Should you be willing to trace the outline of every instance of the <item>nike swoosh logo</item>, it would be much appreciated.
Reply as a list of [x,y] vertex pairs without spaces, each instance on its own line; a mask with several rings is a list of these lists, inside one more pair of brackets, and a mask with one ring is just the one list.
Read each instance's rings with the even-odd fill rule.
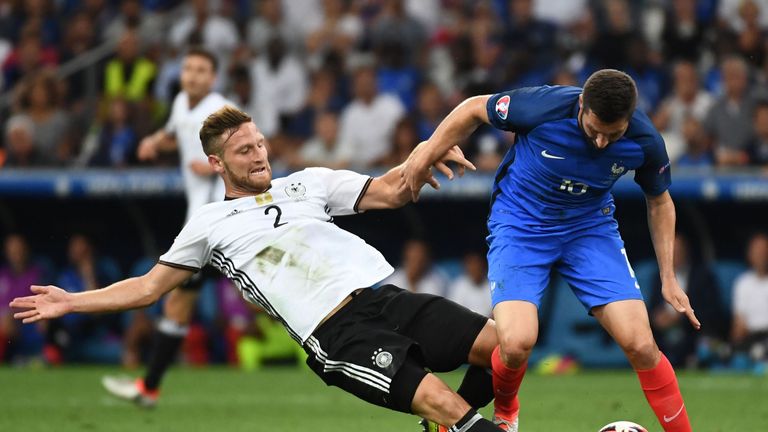
[[541,153],[542,156],[546,158],[562,160],[566,158],[563,157],[557,156],[556,155],[552,155],[547,152],[547,150],[543,150]]
[[665,414],[663,417],[664,422],[668,423],[672,421],[680,415],[684,408],[684,405],[682,405],[678,411],[677,412],[677,413],[670,417],[667,417]]

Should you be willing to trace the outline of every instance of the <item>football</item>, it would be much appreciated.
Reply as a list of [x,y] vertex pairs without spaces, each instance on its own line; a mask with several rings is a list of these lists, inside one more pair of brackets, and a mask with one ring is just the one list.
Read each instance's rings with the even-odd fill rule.
[[635,423],[627,421],[617,421],[609,424],[601,428],[598,432],[647,432],[647,429]]

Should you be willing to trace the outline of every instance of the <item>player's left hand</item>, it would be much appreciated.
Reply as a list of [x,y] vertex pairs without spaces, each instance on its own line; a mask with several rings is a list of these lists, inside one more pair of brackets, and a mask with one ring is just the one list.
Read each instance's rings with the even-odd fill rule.
[[462,150],[457,146],[452,146],[434,165],[435,168],[446,176],[449,180],[453,180],[454,174],[450,167],[446,163],[451,162],[456,164],[459,177],[463,176],[467,168],[474,171],[477,168],[468,160],[465,157]]
[[439,184],[432,174],[431,169],[432,160],[430,161],[426,151],[423,150],[427,142],[425,141],[415,147],[404,163],[401,166],[400,172],[401,178],[401,185],[405,187],[410,191],[413,203],[418,201],[419,194],[421,189],[425,183],[429,183],[434,189],[439,189]]
[[206,162],[196,160],[189,162],[189,167],[192,172],[199,176],[210,176],[214,174],[214,172],[210,165],[206,160]]
[[693,327],[697,330],[701,329],[701,325],[690,304],[689,298],[679,285],[676,279],[672,278],[669,280],[662,283],[662,294],[664,298],[674,309],[680,313],[684,313]]
[[68,300],[71,294],[62,289],[55,286],[44,286],[32,285],[30,288],[34,295],[23,297],[17,297],[8,304],[11,307],[25,310],[13,314],[14,319],[21,319],[24,324],[33,323],[41,320],[57,318],[69,312],[69,304]]

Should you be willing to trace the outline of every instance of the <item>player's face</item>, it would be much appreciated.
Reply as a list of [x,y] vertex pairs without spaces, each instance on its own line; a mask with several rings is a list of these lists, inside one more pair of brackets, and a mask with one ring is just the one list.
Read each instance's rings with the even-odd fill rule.
[[205,57],[198,55],[189,55],[185,57],[182,67],[181,78],[181,87],[192,99],[200,99],[211,92],[216,78],[212,63]]
[[221,163],[216,169],[224,175],[228,195],[237,196],[262,193],[269,188],[272,177],[271,167],[269,163],[265,137],[251,121],[240,126],[236,132],[224,143],[222,152]]
[[597,149],[604,149],[610,144],[618,140],[625,134],[629,124],[628,118],[609,123],[604,122],[592,111],[584,108],[580,96],[580,108],[578,116],[578,120],[579,126],[590,143]]

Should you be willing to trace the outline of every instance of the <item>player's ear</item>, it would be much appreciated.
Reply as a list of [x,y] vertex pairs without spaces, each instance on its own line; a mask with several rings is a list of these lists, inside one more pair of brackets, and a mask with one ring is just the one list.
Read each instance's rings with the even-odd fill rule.
[[582,109],[583,109],[583,93],[579,95],[579,108]]
[[224,165],[222,160],[219,156],[212,154],[213,155],[208,155],[208,161],[210,165],[214,170],[216,172],[220,174],[224,173]]

